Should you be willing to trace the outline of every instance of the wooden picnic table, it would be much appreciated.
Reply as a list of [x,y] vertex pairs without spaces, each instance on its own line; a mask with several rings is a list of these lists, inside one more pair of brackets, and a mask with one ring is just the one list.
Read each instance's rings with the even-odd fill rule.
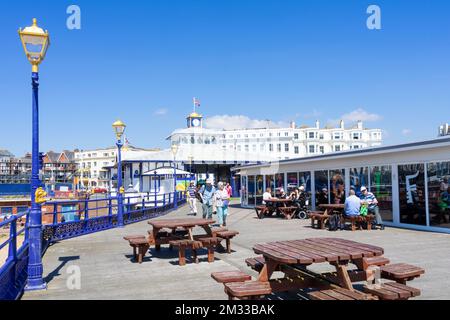
[[194,240],[192,229],[197,226],[203,228],[208,235],[212,236],[212,231],[210,225],[215,223],[215,220],[204,219],[200,218],[177,218],[173,219],[157,219],[148,221],[148,224],[152,225],[153,229],[152,235],[156,245],[163,243],[158,243],[158,235],[162,229],[171,229],[173,234],[180,228],[187,231],[189,240]]
[[[292,219],[295,213],[298,208],[295,206],[293,206],[293,200],[288,198],[287,199],[283,199],[273,198],[275,199],[266,200],[267,205],[271,204],[272,206],[276,206],[277,208],[276,209],[277,213],[282,213],[285,218],[289,220]],[[276,205],[279,204],[278,206]]]
[[342,213],[345,207],[345,205],[343,204],[320,204],[319,207],[325,211],[324,214],[326,215],[333,214],[334,211],[338,211],[338,212]]
[[[350,262],[361,265],[364,258],[380,256],[384,255],[384,250],[380,247],[348,240],[336,238],[312,238],[303,240],[281,241],[254,245],[253,249],[255,253],[264,255],[265,263],[259,274],[258,281],[263,282],[270,282],[273,292],[311,288],[330,288],[330,283],[334,283],[343,288],[353,291],[352,282],[367,280],[368,274],[363,270],[355,272],[350,275],[348,269],[348,265]],[[336,273],[316,274],[311,271],[306,269],[306,266],[324,262],[328,262],[336,268]],[[286,277],[282,279],[270,279],[275,271],[280,271],[285,273]],[[324,279],[331,281],[327,283]]]

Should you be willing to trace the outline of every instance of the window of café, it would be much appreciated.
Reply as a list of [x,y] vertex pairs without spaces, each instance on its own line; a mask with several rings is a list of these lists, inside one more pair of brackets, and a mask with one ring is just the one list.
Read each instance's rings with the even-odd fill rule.
[[285,189],[284,182],[284,175],[283,173],[279,173],[275,175],[275,184],[276,188],[281,188]]
[[263,187],[264,189],[263,183],[264,185],[264,179],[263,175],[257,175],[256,178],[256,205],[258,205],[262,204],[262,202],[264,190]]
[[430,224],[431,226],[438,227],[450,228],[450,190],[449,186],[450,174],[450,162],[438,162],[436,163],[431,163],[427,164],[428,205],[429,207]]
[[243,205],[248,205],[248,197],[247,180],[247,176],[242,176],[241,187],[241,200]]
[[424,164],[409,164],[407,165],[398,165],[398,172],[399,193],[400,213],[400,223],[422,225],[426,225],[425,189]]
[[339,169],[335,170],[331,170],[329,173],[330,181],[330,203],[339,204],[343,204],[345,201],[345,174],[344,169]]
[[350,173],[350,188],[353,188],[355,191],[357,196],[360,197],[361,193],[360,194],[360,189],[362,186],[369,187],[369,181],[368,179],[369,171],[368,167],[361,167],[357,168],[351,168],[349,169]]
[[271,188],[273,194],[275,187],[275,182],[274,175],[266,175],[265,178],[265,187],[267,188]]
[[370,184],[369,189],[375,196],[378,202],[379,212],[383,220],[392,222],[393,220],[392,188],[392,170],[391,166],[375,166],[370,168]]
[[248,205],[250,206],[254,206],[255,204],[255,190],[256,192],[255,183],[255,176],[248,176],[248,188],[247,186],[248,192]]
[[293,191],[295,187],[298,187],[298,173],[296,172],[289,172],[291,173],[287,173],[287,192],[289,193]]
[[311,172],[307,171],[308,172],[299,172],[299,176],[298,185],[300,186],[304,186],[305,188],[305,190],[308,194],[310,199],[311,197]]
[[[321,204],[327,204],[329,203],[328,190],[328,171],[326,170],[322,170],[320,171],[315,171],[314,174],[315,185],[316,199],[316,206],[320,205]],[[326,188],[326,192],[324,191]]]

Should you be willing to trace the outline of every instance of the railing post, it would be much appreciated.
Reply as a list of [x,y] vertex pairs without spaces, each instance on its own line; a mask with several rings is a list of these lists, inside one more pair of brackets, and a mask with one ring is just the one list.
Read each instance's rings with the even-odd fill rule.
[[87,198],[86,197],[85,202],[84,215],[84,219],[87,220],[89,219],[88,209],[89,203]]
[[29,232],[28,228],[29,218],[30,211],[28,210],[26,215],[25,218],[26,216],[25,227],[25,231],[24,240],[27,241],[28,241],[29,237]]
[[145,198],[143,198],[142,201],[142,215],[144,215],[145,209],[144,211],[145,207]]
[[12,259],[14,261],[18,260],[17,259],[17,217],[13,216],[12,220],[10,224],[10,239],[9,246],[8,259]]
[[53,224],[57,224],[58,222],[58,207],[57,203],[54,203],[53,208]]
[[110,195],[108,198],[108,213],[109,219],[109,223],[112,227],[112,199]]
[[166,202],[166,195],[164,192],[163,197],[163,208],[165,206]]

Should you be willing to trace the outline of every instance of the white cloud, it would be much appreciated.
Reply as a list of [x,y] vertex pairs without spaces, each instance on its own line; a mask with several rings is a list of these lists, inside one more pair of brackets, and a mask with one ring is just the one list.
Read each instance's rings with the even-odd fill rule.
[[167,114],[168,112],[169,111],[165,108],[163,108],[156,110],[154,113],[154,115],[158,116],[162,116]]
[[242,115],[217,115],[205,119],[205,127],[213,129],[225,129],[229,130],[233,129],[252,128],[264,128],[269,127],[273,128],[278,127],[287,127],[288,125],[282,121],[274,122],[270,120],[266,120],[252,119],[246,116]]
[[339,119],[332,119],[328,120],[328,124],[334,126],[339,124],[340,120],[344,121],[346,125],[354,123],[358,121],[369,122],[376,122],[382,120],[382,116],[374,113],[370,113],[365,110],[361,108],[357,108],[359,109],[354,110],[339,117]]
[[351,122],[355,122],[360,120],[366,122],[374,122],[379,121],[383,118],[379,115],[374,113],[369,113],[363,109],[359,108],[349,113],[342,115],[341,118],[342,120]]
[[412,130],[410,129],[403,129],[402,131],[402,135],[407,136],[409,136],[412,132]]

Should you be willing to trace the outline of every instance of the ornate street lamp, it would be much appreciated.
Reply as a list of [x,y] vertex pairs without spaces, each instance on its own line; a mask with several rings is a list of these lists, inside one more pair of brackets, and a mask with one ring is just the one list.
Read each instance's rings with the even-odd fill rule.
[[125,130],[126,126],[122,121],[118,120],[112,124],[112,126],[116,135],[117,140],[116,144],[118,148],[118,152],[117,175],[117,194],[118,214],[118,218],[117,222],[119,227],[124,227],[123,218],[123,200],[124,188],[122,185],[122,170],[121,153],[121,149],[123,145],[121,138]]
[[171,150],[173,154],[174,160],[174,199],[174,209],[177,209],[177,192],[176,188],[177,184],[176,163],[176,155],[178,151],[179,147],[178,145],[174,143],[171,147]]
[[37,26],[37,22],[34,18],[32,26],[27,27],[18,31],[26,56],[32,66],[32,161],[31,184],[31,207],[28,224],[29,246],[28,276],[25,290],[41,290],[46,289],[46,284],[43,280],[42,275],[43,273],[41,240],[42,230],[42,216],[41,205],[45,200],[46,195],[41,186],[41,182],[39,176],[39,118],[38,113],[39,109],[38,100],[38,95],[39,79],[38,70],[40,63],[44,60],[50,41],[48,32]]

